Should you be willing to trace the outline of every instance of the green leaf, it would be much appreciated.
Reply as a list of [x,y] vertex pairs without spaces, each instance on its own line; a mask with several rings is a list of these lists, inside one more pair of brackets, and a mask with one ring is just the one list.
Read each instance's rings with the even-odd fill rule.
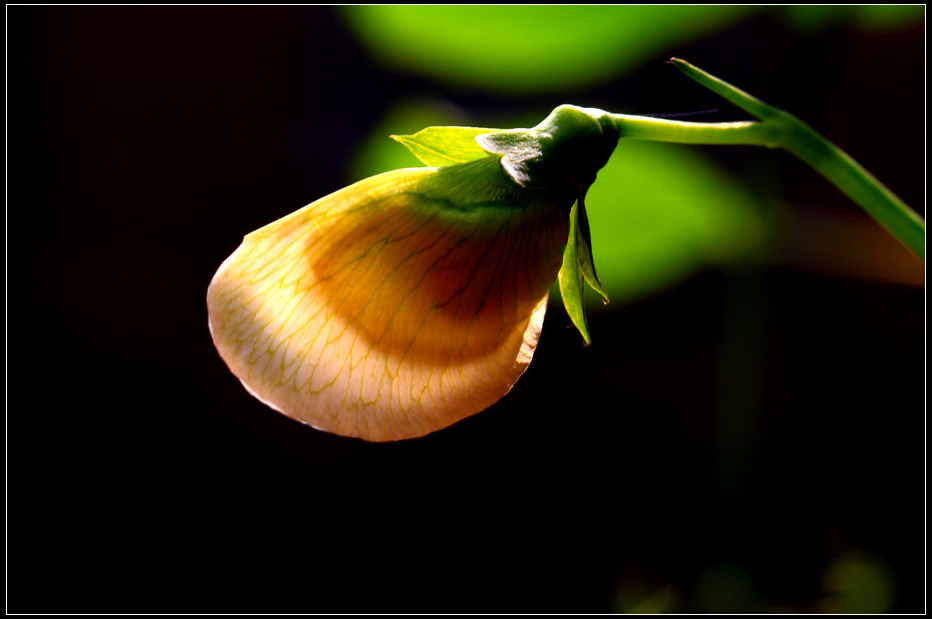
[[834,5],[795,5],[784,8],[798,28],[813,31],[826,28],[840,22],[865,30],[880,31],[906,28],[923,23],[925,12],[924,4],[915,5],[870,5],[856,6]]
[[607,80],[700,37],[720,29],[761,8],[734,6],[499,6],[382,6],[350,6],[343,9],[347,23],[376,60],[403,72],[424,75],[456,88],[480,88],[509,93],[563,92]]
[[498,131],[497,129],[466,127],[428,127],[412,135],[392,135],[391,138],[403,144],[424,163],[429,166],[444,166],[457,164],[484,158],[490,155],[478,145],[475,139],[477,135],[485,134]]

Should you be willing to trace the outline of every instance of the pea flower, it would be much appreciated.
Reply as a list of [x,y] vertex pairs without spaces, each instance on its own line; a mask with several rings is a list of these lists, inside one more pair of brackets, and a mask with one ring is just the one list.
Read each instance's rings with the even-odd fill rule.
[[507,394],[529,365],[537,345],[551,287],[557,278],[569,313],[587,345],[590,341],[582,305],[583,281],[605,295],[593,268],[584,200],[587,190],[612,153],[620,136],[614,116],[600,110],[563,105],[532,129],[502,130],[459,127],[431,127],[410,136],[394,136],[430,167],[396,170],[360,181],[247,235],[214,276],[208,291],[209,324],[214,342],[224,361],[252,395],[283,414],[322,430],[372,441],[389,441],[423,436],[485,409]]

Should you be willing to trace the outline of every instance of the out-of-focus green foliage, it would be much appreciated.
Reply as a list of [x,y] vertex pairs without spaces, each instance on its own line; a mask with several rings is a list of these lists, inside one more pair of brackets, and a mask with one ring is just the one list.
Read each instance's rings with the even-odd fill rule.
[[[741,182],[727,174],[695,148],[651,142],[621,140],[608,164],[600,172],[587,197],[587,205],[592,234],[593,257],[601,280],[614,303],[668,287],[699,269],[753,257],[765,239],[764,222],[751,194],[744,189]],[[589,307],[594,309],[600,305],[589,302]]]
[[822,574],[823,586],[823,597],[795,603],[774,603],[759,591],[751,574],[735,562],[716,562],[705,567],[698,575],[692,588],[686,591],[641,574],[625,574],[616,584],[612,601],[612,612],[642,614],[680,612],[727,614],[750,613],[787,613],[878,614],[890,612],[896,595],[896,588],[892,571],[885,562],[864,552],[855,550],[837,558],[825,567]]
[[815,30],[839,21],[867,30],[879,30],[906,27],[923,21],[925,8],[923,5],[873,5],[853,6],[831,5],[794,5],[786,8],[796,25],[806,29]]
[[[346,21],[376,58],[400,71],[422,74],[459,89],[478,88],[515,94],[547,92],[564,92],[612,78],[658,56],[669,55],[668,49],[719,30],[762,8],[758,7],[718,6],[565,6],[354,6],[345,8]],[[867,30],[900,27],[923,20],[924,6],[794,6],[785,9],[795,25],[810,30],[839,20]]]
[[612,600],[611,611],[618,614],[658,614],[679,612],[680,596],[675,587],[668,585],[655,590],[650,589],[650,584],[642,582],[635,578],[619,582]]
[[680,44],[715,31],[758,9],[732,6],[567,6],[348,6],[345,12],[348,23],[377,59],[402,71],[422,74],[457,88],[480,88],[511,93],[560,92],[605,80],[638,65],[662,52],[673,43]]
[[[766,235],[759,209],[740,181],[726,174],[697,148],[632,140],[621,140],[608,163],[598,174],[586,197],[586,205],[591,232],[593,260],[600,279],[613,304],[656,291],[676,283],[699,269],[753,257],[761,247]],[[410,102],[393,109],[360,152],[352,174],[354,180],[389,170],[422,165],[408,150],[388,139],[390,133],[412,133],[431,125],[470,124],[468,120],[441,106]],[[494,120],[484,119],[482,124],[501,127],[533,126],[547,114],[540,111],[534,118]],[[587,307],[592,310],[602,307],[599,296],[587,290]]]
[[734,563],[726,562],[711,565],[705,568],[700,574],[696,582],[694,594],[695,600],[703,613],[730,614],[755,612],[760,602],[759,596],[752,579],[741,567]]
[[880,614],[890,611],[894,595],[893,577],[889,568],[884,562],[863,553],[854,552],[839,558],[827,570],[822,581],[826,596],[821,602],[822,612],[837,614],[862,613]]

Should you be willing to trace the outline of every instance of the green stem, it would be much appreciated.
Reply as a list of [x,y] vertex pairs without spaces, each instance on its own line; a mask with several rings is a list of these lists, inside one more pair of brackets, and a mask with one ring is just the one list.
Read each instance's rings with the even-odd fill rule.
[[620,138],[638,139],[695,144],[741,144],[773,147],[777,146],[780,138],[780,131],[774,126],[758,122],[706,123],[686,122],[627,115],[613,115],[620,133]]
[[684,122],[625,115],[613,115],[619,129],[621,138],[641,139],[696,144],[741,144],[783,148],[814,168],[854,201],[906,246],[923,259],[925,255],[925,221],[914,211],[847,154],[797,118],[765,103],[681,60],[673,58],[670,62],[693,79],[754,116],[763,122],[701,123]]

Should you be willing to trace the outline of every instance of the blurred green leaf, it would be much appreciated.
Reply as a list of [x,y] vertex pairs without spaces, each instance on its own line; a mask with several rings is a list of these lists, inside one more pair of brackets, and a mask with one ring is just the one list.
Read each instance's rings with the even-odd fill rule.
[[760,599],[756,586],[748,574],[739,565],[729,562],[715,563],[707,567],[700,573],[695,586],[695,599],[704,613],[729,614],[754,612],[760,603]]
[[669,49],[719,29],[758,9],[751,7],[720,6],[355,6],[344,9],[347,22],[376,59],[402,71],[424,75],[458,88],[483,88],[504,92],[559,92],[605,80],[662,54],[669,54]]
[[796,25],[806,30],[817,30],[837,21],[846,22],[865,30],[880,30],[906,27],[924,22],[925,10],[924,5],[872,5],[862,6],[828,5],[795,5],[785,8]]
[[834,561],[823,576],[823,584],[827,597],[821,601],[822,612],[843,614],[856,613],[870,613],[877,614],[889,612],[894,594],[894,586],[891,571],[885,563],[878,559],[859,552],[853,552]]
[[[701,269],[754,258],[766,240],[765,225],[753,198],[736,178],[731,177],[705,156],[701,148],[632,140],[621,140],[611,158],[587,193],[585,201],[590,225],[592,258],[598,269],[599,279],[614,304],[631,300],[669,287]],[[470,124],[469,120],[451,108],[436,104],[409,102],[392,110],[360,150],[353,168],[353,181],[389,170],[418,165],[416,158],[388,137],[391,133],[415,131],[429,125]],[[529,117],[514,119],[483,119],[483,124],[504,127],[533,126],[549,112],[538,111]],[[597,310],[604,305],[595,293],[587,291],[587,310]],[[559,296],[555,291],[551,298],[555,303]]]
[[876,30],[900,28],[924,23],[925,15],[925,5],[868,5],[864,6],[855,6],[851,7],[855,17],[853,22],[859,27],[866,30]]
[[664,614],[673,612],[678,598],[677,590],[672,586],[668,585],[642,600],[639,604],[632,606],[629,610],[622,611],[631,614]]
[[[705,156],[700,148],[622,139],[608,164],[600,172],[587,197],[587,207],[591,224],[593,260],[598,266],[601,281],[613,302],[631,299],[668,287],[699,269],[754,258],[761,250],[766,237],[764,223],[760,210],[741,182],[727,174]],[[590,309],[596,309],[600,304],[589,302]]]

